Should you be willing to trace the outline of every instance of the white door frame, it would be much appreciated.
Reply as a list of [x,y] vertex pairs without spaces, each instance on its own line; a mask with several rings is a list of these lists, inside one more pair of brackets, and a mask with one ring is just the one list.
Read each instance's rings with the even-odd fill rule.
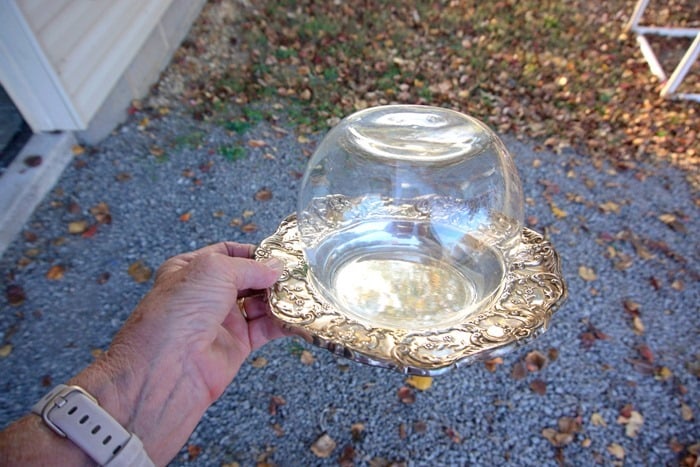
[[51,65],[18,6],[14,0],[0,0],[0,81],[27,123],[35,133],[58,130],[81,130],[87,127],[86,122],[82,119],[69,98],[58,75]]

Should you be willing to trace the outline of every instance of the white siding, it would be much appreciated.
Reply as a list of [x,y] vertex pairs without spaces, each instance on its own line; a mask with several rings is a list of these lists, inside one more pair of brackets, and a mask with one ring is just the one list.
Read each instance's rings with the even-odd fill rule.
[[19,7],[70,100],[82,121],[89,122],[150,35],[156,27],[173,0],[16,0]]

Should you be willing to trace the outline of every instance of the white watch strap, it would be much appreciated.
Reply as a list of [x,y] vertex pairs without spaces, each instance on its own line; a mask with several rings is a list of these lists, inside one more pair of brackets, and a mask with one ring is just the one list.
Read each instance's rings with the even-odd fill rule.
[[33,406],[32,411],[41,416],[48,426],[60,435],[68,438],[99,464],[117,467],[129,465],[148,466],[154,465],[147,455],[139,438],[122,427],[112,416],[99,406],[96,400],[84,390],[77,386],[58,385]]

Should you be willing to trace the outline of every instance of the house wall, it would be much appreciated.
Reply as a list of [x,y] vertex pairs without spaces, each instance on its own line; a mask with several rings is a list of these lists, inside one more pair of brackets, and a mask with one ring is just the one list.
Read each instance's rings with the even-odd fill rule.
[[[199,13],[206,0],[39,0],[15,0],[18,9],[26,24],[52,79],[73,119],[64,123],[50,122],[51,128],[35,128],[33,124],[33,131],[80,130],[79,136],[88,142],[99,140],[126,117],[126,110],[131,100],[143,97],[167,64]],[[14,61],[21,70],[24,66],[20,57]],[[3,83],[12,95],[12,83]],[[24,118],[31,124],[32,119]]]

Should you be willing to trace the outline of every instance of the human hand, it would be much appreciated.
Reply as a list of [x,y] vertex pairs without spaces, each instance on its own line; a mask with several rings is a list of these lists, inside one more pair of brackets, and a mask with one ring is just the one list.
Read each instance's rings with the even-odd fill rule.
[[[216,400],[230,383],[250,353],[272,339],[286,335],[267,315],[267,304],[259,289],[270,287],[281,274],[281,263],[264,264],[250,259],[254,248],[250,245],[220,243],[189,253],[181,254],[166,261],[158,271],[153,288],[141,302],[115,337],[105,356],[71,381],[90,391],[115,418],[141,438],[149,454],[156,463],[167,463],[184,444],[208,406]],[[238,307],[244,305],[245,316]]]

